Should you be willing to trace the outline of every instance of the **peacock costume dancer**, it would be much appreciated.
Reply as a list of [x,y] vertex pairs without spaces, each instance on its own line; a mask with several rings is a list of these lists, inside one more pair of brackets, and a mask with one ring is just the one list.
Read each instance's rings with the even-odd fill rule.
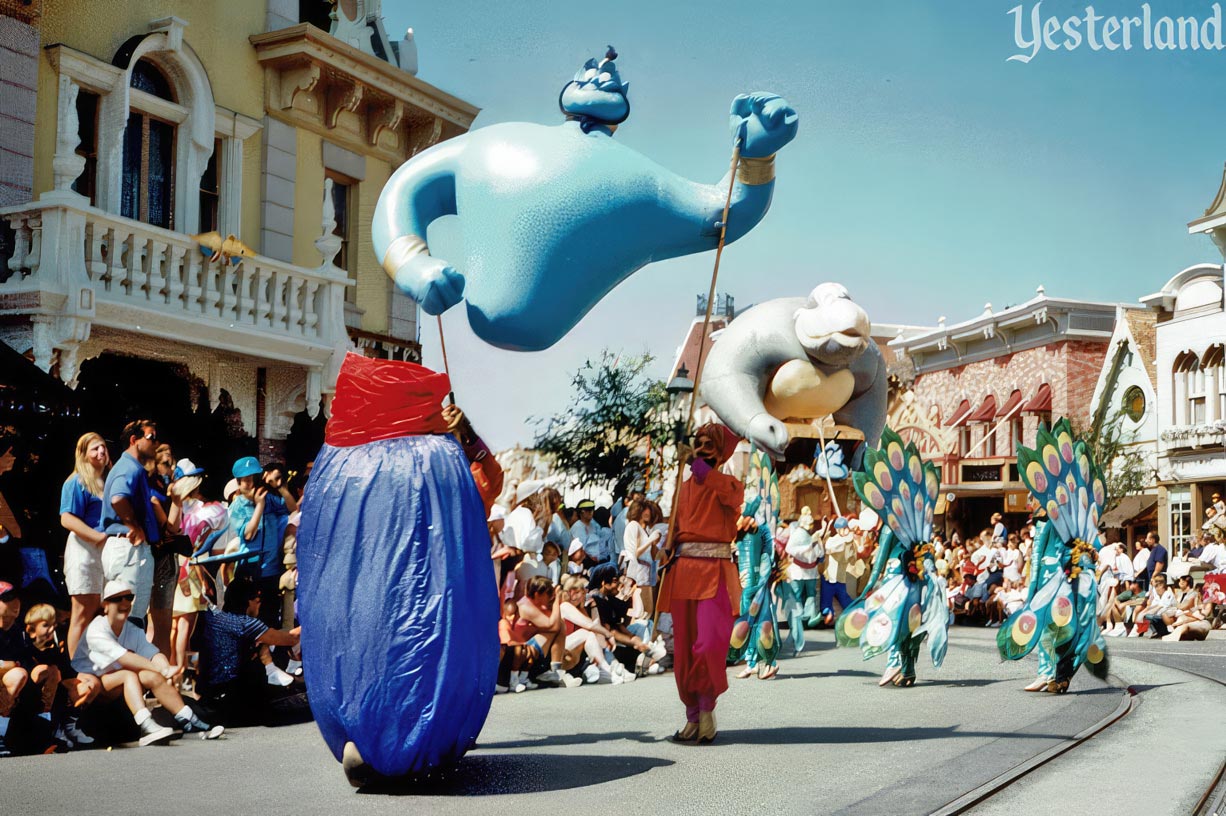
[[1108,667],[1105,642],[1096,618],[1098,592],[1095,571],[1101,540],[1098,530],[1100,511],[1106,499],[1104,478],[1082,440],[1075,440],[1067,419],[1060,419],[1050,431],[1040,427],[1034,450],[1018,446],[1018,473],[1047,518],[1034,542],[1027,602],[998,630],[997,643],[1002,658],[1017,660],[1039,647],[1038,681],[1026,688],[1064,694],[1075,671],[1085,662],[1096,676],[1106,678]]
[[902,687],[914,686],[916,661],[925,638],[929,640],[929,652],[935,667],[940,667],[946,652],[950,619],[944,580],[937,574],[931,542],[933,514],[940,486],[936,467],[922,459],[914,443],[907,444],[888,427],[882,432],[880,449],[867,448],[862,472],[853,473],[853,482],[859,496],[885,520],[871,578],[861,596],[842,613],[836,623],[836,637],[840,646],[860,645],[866,660],[887,651],[887,668],[879,685],[890,683]]
[[789,631],[794,651],[798,654],[805,644],[799,604],[786,581],[780,581],[781,565],[777,562],[773,532],[777,526],[780,495],[777,477],[768,455],[753,448],[750,455],[745,485],[745,505],[741,515],[755,519],[756,529],[739,533],[736,543],[738,569],[742,586],[741,613],[733,627],[727,662],[736,663],[745,660],[748,667],[737,677],[746,678],[757,672],[760,679],[771,679],[779,669],[776,660],[780,647],[775,608],[776,595],[789,616]]

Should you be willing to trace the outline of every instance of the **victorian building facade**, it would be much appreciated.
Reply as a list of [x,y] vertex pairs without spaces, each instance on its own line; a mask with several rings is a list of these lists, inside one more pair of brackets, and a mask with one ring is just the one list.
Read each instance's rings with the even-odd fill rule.
[[1012,530],[1026,518],[1026,490],[1017,475],[1016,445],[1033,445],[1039,424],[1065,415],[1083,430],[1091,419],[1094,392],[1117,320],[1117,305],[1049,298],[1040,287],[1038,295],[1025,303],[994,312],[989,303],[979,317],[948,326],[942,317],[937,329],[889,343],[900,357],[900,381],[891,402],[889,425],[941,468],[943,488],[937,511],[948,531],[976,535],[997,511],[1005,515]]
[[325,409],[341,358],[348,351],[418,361],[417,305],[399,293],[376,262],[368,229],[380,190],[394,169],[421,149],[466,131],[479,110],[416,77],[416,53],[410,36],[393,43],[384,32],[378,0],[350,0],[334,5],[293,0],[218,4],[141,0],[119,4],[35,1],[0,5],[0,57],[4,57],[5,127],[0,128],[0,339],[70,386],[89,378],[91,367],[133,358],[167,364],[166,372],[201,382],[211,406],[231,404],[246,433],[263,441],[284,440],[296,415],[317,416]]

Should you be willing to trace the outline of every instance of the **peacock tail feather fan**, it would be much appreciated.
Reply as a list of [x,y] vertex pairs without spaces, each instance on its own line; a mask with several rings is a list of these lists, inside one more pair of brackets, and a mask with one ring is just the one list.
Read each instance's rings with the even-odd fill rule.
[[1048,430],[1041,426],[1036,436],[1036,448],[1019,446],[1017,460],[1019,476],[1034,498],[1046,512],[1048,519],[1064,542],[1079,540],[1091,543],[1097,550],[1102,546],[1098,528],[1101,512],[1107,498],[1104,478],[1098,465],[1093,459],[1084,440],[1075,438],[1068,420],[1062,417]]
[[737,540],[738,568],[743,589],[740,615],[734,623],[729,649],[729,659],[735,662],[751,657],[757,662],[773,663],[780,648],[780,638],[776,621],[772,590],[779,577],[775,556],[774,537],[781,502],[777,476],[770,458],[755,447],[751,449],[745,480],[744,505],[743,515],[754,518],[758,530],[742,534]]
[[903,544],[908,545],[930,541],[932,533],[933,515],[940,488],[940,480],[935,465],[923,459],[914,443],[905,443],[897,433],[888,427],[882,432],[880,449],[867,447],[862,470],[853,474],[853,482],[857,492],[866,504],[876,511]]

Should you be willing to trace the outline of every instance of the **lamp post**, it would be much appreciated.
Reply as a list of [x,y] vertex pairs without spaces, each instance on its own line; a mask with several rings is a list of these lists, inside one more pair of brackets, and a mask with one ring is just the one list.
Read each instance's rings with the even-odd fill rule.
[[684,400],[686,395],[692,395],[694,388],[694,383],[689,377],[688,369],[683,362],[678,368],[676,375],[666,386],[666,391],[669,396],[669,414],[674,417],[674,444],[681,445],[685,440]]

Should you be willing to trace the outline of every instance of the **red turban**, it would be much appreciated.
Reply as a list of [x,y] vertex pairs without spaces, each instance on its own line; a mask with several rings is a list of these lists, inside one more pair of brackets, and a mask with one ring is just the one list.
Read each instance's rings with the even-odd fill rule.
[[711,422],[698,428],[694,433],[695,439],[699,436],[707,436],[715,442],[718,453],[718,464],[722,465],[731,457],[740,439],[727,427],[719,423]]

